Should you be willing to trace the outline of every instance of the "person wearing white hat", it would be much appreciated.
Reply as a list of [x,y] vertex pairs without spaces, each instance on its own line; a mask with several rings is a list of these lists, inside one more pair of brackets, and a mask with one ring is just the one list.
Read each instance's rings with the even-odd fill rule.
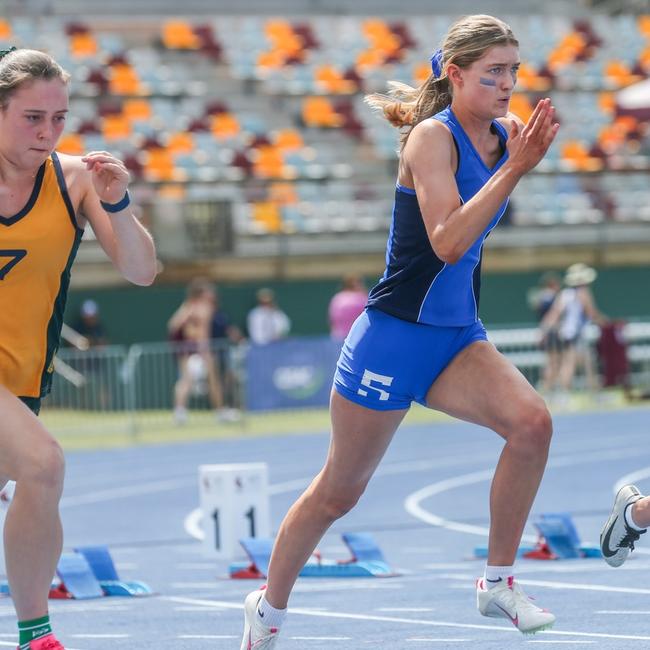
[[592,321],[601,327],[607,320],[597,307],[590,286],[597,277],[597,270],[583,263],[575,263],[568,267],[564,276],[565,289],[561,290],[553,304],[540,323],[543,338],[552,330],[556,330],[558,334],[561,357],[558,377],[559,387],[566,395],[571,389],[579,361],[583,365],[587,382],[592,391],[598,389],[590,351],[585,338],[586,327]]

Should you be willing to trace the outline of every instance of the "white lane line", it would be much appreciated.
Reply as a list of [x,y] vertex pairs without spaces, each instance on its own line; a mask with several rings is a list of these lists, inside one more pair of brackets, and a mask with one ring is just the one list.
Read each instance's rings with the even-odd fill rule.
[[[587,583],[579,583],[552,581],[523,579],[516,579],[520,584],[538,587],[543,587],[551,589],[570,590],[595,591],[610,593],[624,593],[631,594],[650,595],[650,588],[619,587],[599,584]],[[442,574],[438,577],[468,582],[474,578],[471,574]],[[465,588],[469,585],[463,585]]]
[[562,644],[594,644],[596,641],[586,640],[546,640],[534,639],[532,640],[527,640],[527,643],[541,643]]
[[[489,536],[489,527],[466,524],[441,517],[430,512],[421,506],[421,502],[433,496],[450,490],[485,481],[491,480],[494,474],[494,468],[478,471],[449,478],[426,486],[408,496],[404,502],[404,507],[409,514],[422,521],[436,527],[442,527],[446,529],[485,537]],[[581,464],[634,456],[638,456],[638,450],[620,450],[606,449],[583,454],[576,453],[551,459],[547,464],[548,468],[564,467]],[[522,535],[522,542],[537,543],[537,536],[529,535]]]
[[203,542],[205,535],[201,525],[202,519],[202,511],[200,507],[193,510],[185,517],[183,525],[186,532],[192,537]]
[[351,637],[337,636],[293,636],[288,638],[293,640],[314,641],[344,641],[351,640]]
[[215,570],[215,563],[205,562],[186,562],[176,564],[175,568],[185,570]]
[[[433,526],[470,534],[485,536],[489,536],[489,527],[472,525],[456,522],[436,515],[423,508],[419,503],[433,496],[456,488],[491,480],[494,474],[494,468],[457,476],[431,484],[409,495],[404,502],[405,509],[412,516]],[[538,540],[536,536],[524,535],[521,540],[534,543]]]
[[[57,615],[68,614],[78,615],[81,612],[101,612],[110,613],[122,611],[132,611],[130,607],[123,605],[102,606],[98,605],[94,606],[87,605],[83,605],[77,601],[77,602],[66,607],[62,607],[50,604],[49,609],[50,613],[56,613]],[[0,618],[7,617],[16,618],[15,610],[13,608],[4,608],[0,609]]]
[[522,584],[534,586],[545,587],[553,589],[567,589],[593,591],[597,591],[611,593],[618,593],[639,594],[650,595],[650,589],[636,588],[616,587],[605,585],[595,584],[573,583],[523,579],[519,581]]
[[[345,591],[356,590],[396,590],[403,589],[405,585],[394,582],[389,583],[385,582],[374,583],[370,582],[366,583],[357,582],[353,583],[349,583],[345,585]],[[314,593],[323,592],[340,591],[342,587],[341,584],[331,583],[310,584],[308,583],[299,583],[294,586],[293,592]]]
[[594,613],[598,614],[615,615],[650,615],[650,610],[596,610]]
[[181,479],[175,480],[167,480],[129,486],[111,488],[76,496],[63,497],[60,502],[60,508],[70,507],[127,498],[134,496],[175,490],[195,483],[195,480]]
[[613,493],[616,494],[619,490],[621,488],[626,485],[635,483],[646,478],[650,477],[650,466],[642,468],[623,476],[617,481],[613,487]]
[[[422,567],[429,570],[463,570],[467,568],[467,562],[462,563],[427,563]],[[518,574],[521,572],[518,568]]]
[[430,612],[435,611],[434,608],[418,607],[383,607],[381,608],[376,608],[376,611],[383,612],[399,612],[404,613],[408,612],[415,613],[419,613]]
[[90,634],[78,633],[76,634],[70,634],[71,638],[88,639],[120,639],[129,638],[132,636],[129,634]]
[[[609,573],[611,569],[605,569],[603,565],[602,559],[582,559],[578,562],[570,563],[564,565],[552,563],[549,567],[550,562],[543,562],[544,566],[530,566],[525,563],[518,564],[516,572],[518,576],[541,573],[546,575],[550,573],[568,574],[575,573],[597,573],[601,574],[604,572]],[[630,561],[615,570],[619,573],[632,572],[636,574],[641,570],[646,571],[650,570],[650,562],[645,561],[632,557]],[[424,565],[423,568],[429,568],[429,565]],[[637,550],[635,547],[635,554]]]
[[177,638],[180,639],[195,639],[204,640],[225,639],[236,639],[240,637],[233,635],[191,635],[178,635]]
[[[297,608],[291,610],[292,615],[302,615],[326,618],[369,621],[385,623],[399,623],[411,626],[444,627],[469,630],[487,630],[493,632],[501,632],[521,634],[514,626],[505,627],[497,625],[485,625],[437,621],[365,614],[356,614],[344,612],[319,612]],[[591,638],[639,640],[650,641],[650,636],[597,633],[573,631],[546,630],[538,633],[545,635],[573,636]],[[203,604],[210,605],[216,608],[243,609],[243,603],[239,603],[227,601],[214,601],[192,598],[169,596],[163,596],[161,599],[173,602],[189,604]]]
[[475,639],[463,638],[440,638],[418,637],[406,638],[406,642],[417,642],[440,643],[454,643],[471,642]]
[[[14,648],[14,650],[16,649],[16,642],[10,642],[0,641],[0,646],[8,646]],[[72,648],[68,646],[65,650],[82,650],[78,648]]]

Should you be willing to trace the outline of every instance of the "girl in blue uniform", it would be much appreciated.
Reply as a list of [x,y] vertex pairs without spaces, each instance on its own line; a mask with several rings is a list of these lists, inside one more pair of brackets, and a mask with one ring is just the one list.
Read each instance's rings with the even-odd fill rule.
[[297,574],[328,527],[356,504],[413,400],[432,408],[494,430],[506,441],[491,484],[489,554],[485,575],[477,581],[478,608],[482,615],[507,618],[523,633],[535,632],[553,625],[554,615],[532,604],[514,579],[512,569],[523,528],[544,471],[552,430],[551,419],[544,403],[522,374],[489,343],[478,315],[482,245],[488,234],[497,224],[518,181],[542,159],[558,129],[550,99],[540,100],[526,125],[507,111],[519,68],[518,43],[508,25],[491,16],[475,15],[458,20],[449,30],[439,51],[432,58],[432,75],[418,90],[394,82],[390,96],[370,95],[368,103],[382,112],[403,134],[394,209],[386,253],[386,272],[371,292],[366,312],[357,320],[345,342],[337,368],[331,402],[332,438],[325,466],[288,512],[278,533],[270,564],[267,589],[253,592],[246,598],[243,648],[273,648]]

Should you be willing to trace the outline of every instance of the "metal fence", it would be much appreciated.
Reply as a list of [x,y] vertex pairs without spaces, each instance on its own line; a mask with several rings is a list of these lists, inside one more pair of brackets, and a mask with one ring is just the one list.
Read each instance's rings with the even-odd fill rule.
[[[272,410],[278,409],[289,415],[326,407],[328,390],[337,354],[337,345],[325,337],[293,338],[268,346],[229,345],[215,342],[210,351],[201,353],[167,342],[96,348],[84,351],[71,348],[61,349],[56,360],[52,393],[44,401],[42,414],[48,428],[57,434],[99,435],[121,433],[135,437],[144,432],[166,432],[181,427],[221,427],[240,428],[244,434],[253,419],[268,417]],[[539,329],[526,327],[492,330],[489,338],[525,375],[530,382],[539,388],[549,353],[541,347]],[[637,322],[626,324],[622,330],[625,342],[629,370],[627,374],[629,386],[650,387],[650,322]],[[597,349],[599,330],[593,326],[587,333],[585,354],[589,355],[597,372],[602,370]],[[187,396],[187,413],[175,411],[175,396],[181,374],[185,377]],[[580,368],[573,384],[574,392],[587,394],[591,388]],[[210,371],[216,379],[222,398],[215,400],[211,390]]]

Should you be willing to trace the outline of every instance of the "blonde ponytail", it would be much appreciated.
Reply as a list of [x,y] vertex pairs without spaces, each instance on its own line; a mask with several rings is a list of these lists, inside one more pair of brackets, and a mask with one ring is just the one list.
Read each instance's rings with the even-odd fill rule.
[[485,15],[472,15],[461,18],[450,27],[441,47],[431,58],[433,72],[418,89],[403,83],[394,81],[389,82],[389,89],[386,94],[378,93],[367,95],[364,100],[371,108],[381,113],[393,126],[403,129],[400,138],[400,150],[402,150],[412,130],[416,125],[441,111],[452,103],[452,89],[447,74],[447,68],[451,63],[465,69],[483,56],[488,49],[496,45],[510,44],[518,46],[518,42],[509,26],[499,19]]

